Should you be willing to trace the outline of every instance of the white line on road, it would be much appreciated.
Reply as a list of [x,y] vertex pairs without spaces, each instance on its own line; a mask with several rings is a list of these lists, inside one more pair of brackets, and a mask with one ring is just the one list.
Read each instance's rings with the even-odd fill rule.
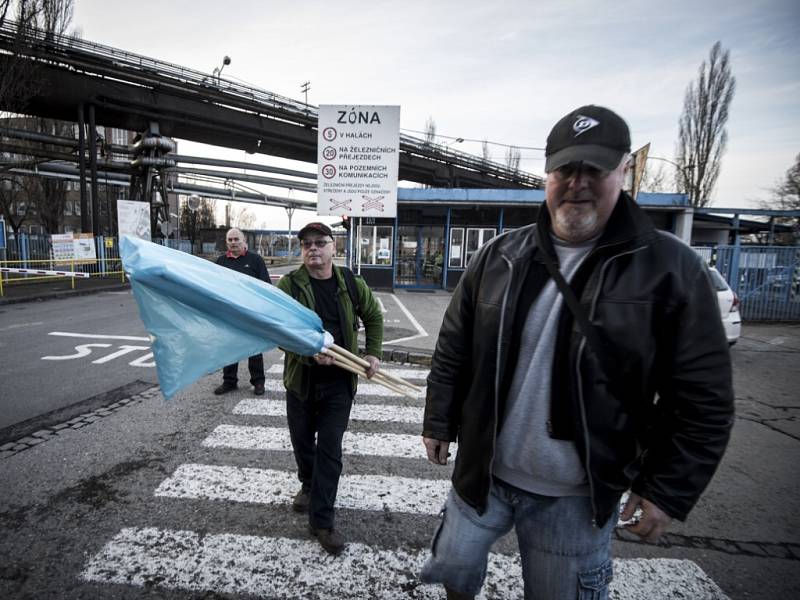
[[66,337],[71,337],[93,339],[124,340],[129,341],[151,341],[149,337],[124,336],[118,335],[108,335],[62,332],[55,331],[57,332],[49,332],[48,335]]
[[[350,420],[361,421],[369,421],[413,423],[422,423],[424,409],[420,407],[405,407],[386,405],[363,404],[359,403],[353,405],[350,416]],[[244,399],[234,407],[233,414],[264,416],[286,416],[286,402],[282,400],[256,399]]]
[[[155,496],[179,498],[204,499],[275,505],[289,505],[300,484],[295,474],[277,470],[194,464],[185,464],[178,467],[172,476],[162,482],[155,492]],[[345,475],[340,478],[336,501],[337,508],[370,511],[435,515],[441,510],[450,487],[450,479],[427,479],[374,475]]]
[[395,294],[390,295],[398,306],[418,332],[416,335],[383,342],[385,345],[408,341],[427,336],[428,334],[417,321],[412,314],[403,304]]
[[[221,447],[244,450],[259,450],[292,451],[288,428],[278,428],[251,426],[240,426],[223,424],[216,427],[201,445],[208,447]],[[359,433],[345,432],[343,440],[343,454],[425,459],[426,455],[421,436],[384,433]],[[455,452],[455,444],[450,444],[451,452]]]
[[0,327],[0,332],[8,331],[13,329],[29,327],[43,325],[45,322],[29,322],[27,323],[20,323],[14,324],[1,328]]
[[[393,391],[380,385],[367,383],[359,382],[358,389],[359,394],[383,397],[402,397],[402,394]],[[281,381],[268,379],[265,383],[265,390],[271,392],[285,392],[285,389]]]
[[[392,374],[398,377],[411,380],[425,380],[429,373],[429,369],[402,369],[384,368],[383,365],[387,363],[382,363],[380,370],[382,372]],[[266,371],[267,374],[282,374],[284,369],[283,364],[273,364]]]
[[[293,598],[313,597],[351,600],[367,598],[415,598],[427,600],[444,598],[443,587],[419,583],[418,573],[429,552],[401,549],[389,550],[358,543],[349,543],[340,557],[330,557],[315,541],[230,534],[202,534],[191,531],[165,530],[154,528],[124,528],[88,562],[80,577],[87,581],[230,594],[245,594],[257,597]],[[672,559],[616,559],[614,563],[615,578],[611,585],[611,596],[617,600],[664,600],[676,598],[689,598],[707,600],[729,600],[718,586],[692,561]],[[521,569],[518,557],[490,554],[485,589],[493,598],[522,599]]]

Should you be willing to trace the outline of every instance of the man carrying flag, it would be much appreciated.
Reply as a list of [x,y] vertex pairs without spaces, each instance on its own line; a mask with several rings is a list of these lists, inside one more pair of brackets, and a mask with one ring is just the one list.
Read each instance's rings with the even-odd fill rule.
[[[284,384],[287,391],[287,417],[301,488],[293,500],[293,508],[299,512],[308,512],[310,530],[327,552],[337,555],[344,549],[345,539],[334,527],[334,507],[342,465],[342,438],[347,426],[357,382],[356,376],[333,365],[334,359],[324,353],[308,357],[286,352],[284,372]],[[325,328],[333,337],[336,344],[355,354],[358,350],[358,318],[364,323],[366,338],[364,359],[371,365],[365,372],[369,378],[378,370],[383,334],[383,317],[378,303],[367,284],[347,269],[332,265],[335,247],[331,229],[323,223],[315,222],[304,226],[298,234],[302,250],[303,266],[279,279],[278,288],[318,314]]]

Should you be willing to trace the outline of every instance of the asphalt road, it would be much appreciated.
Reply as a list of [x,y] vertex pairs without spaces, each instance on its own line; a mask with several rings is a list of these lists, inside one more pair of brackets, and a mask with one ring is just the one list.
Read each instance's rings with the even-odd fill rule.
[[[337,524],[352,543],[345,558],[336,561],[319,552],[307,533],[304,518],[287,506],[296,488],[281,403],[279,354],[267,353],[271,391],[262,399],[253,398],[246,387],[221,398],[211,394],[219,375],[207,377],[166,403],[154,387],[154,368],[129,364],[146,356],[146,350],[122,348],[147,344],[142,341],[49,335],[54,332],[87,335],[144,337],[130,295],[105,293],[95,296],[2,307],[0,315],[2,418],[15,411],[16,426],[1,428],[0,454],[0,598],[394,598],[441,598],[435,589],[419,585],[415,573],[437,523],[449,470],[427,464],[418,439],[422,400],[388,396],[376,388],[362,386],[350,428]],[[617,562],[612,598],[788,598],[800,596],[800,530],[794,502],[798,489],[800,385],[800,326],[745,324],[742,340],[733,348],[738,412],[731,446],[713,483],[686,523],[676,523],[661,546],[641,544],[619,533],[613,547]],[[405,347],[432,348],[447,294],[381,294],[391,337]],[[507,537],[498,545],[485,597],[521,598],[513,537]],[[425,371],[414,365],[390,365],[422,385]],[[74,347],[90,343],[110,344],[63,361],[44,358],[80,354]]]

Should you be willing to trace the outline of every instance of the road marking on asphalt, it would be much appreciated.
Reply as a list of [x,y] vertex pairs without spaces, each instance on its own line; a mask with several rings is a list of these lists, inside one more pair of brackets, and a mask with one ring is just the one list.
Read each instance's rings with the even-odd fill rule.
[[[379,371],[391,374],[404,379],[415,380],[425,380],[430,372],[429,369],[402,369],[384,368],[382,365]],[[282,375],[284,369],[283,364],[272,364],[266,371],[267,374],[277,374]]]
[[422,326],[417,321],[412,314],[403,304],[395,294],[391,294],[392,298],[417,331],[418,333],[415,335],[388,341],[384,340],[383,345],[400,343],[428,336],[428,334]]
[[[155,491],[155,496],[181,498],[219,500],[272,505],[289,505],[300,485],[294,472],[265,469],[195,464],[185,464],[178,467],[174,474],[162,482]],[[340,478],[335,507],[342,509],[399,513],[436,515],[441,510],[450,487],[450,479],[424,479],[392,476],[370,475],[344,475]]]
[[[358,395],[365,395],[383,397],[402,397],[402,394],[393,391],[380,385],[367,383],[359,382],[358,389]],[[265,390],[271,392],[285,392],[285,389],[281,380],[273,379],[268,379],[265,383]]]
[[[292,451],[291,443],[288,429],[256,426],[243,426],[223,424],[216,427],[201,444],[206,447],[222,447],[243,450],[259,450]],[[426,455],[421,436],[385,433],[354,433],[348,431],[343,435],[343,454],[425,459]],[[451,444],[451,452],[455,452],[456,444]]]
[[20,323],[14,324],[1,328],[0,327],[0,332],[8,331],[13,329],[30,327],[42,325],[45,323],[43,322],[29,322],[25,323]]
[[[350,415],[350,421],[369,421],[411,423],[422,424],[424,407],[405,407],[389,405],[380,405],[356,403],[352,408]],[[286,416],[286,400],[244,399],[234,407],[233,414],[265,416]]]
[[[124,528],[91,559],[80,576],[87,581],[226,594],[244,594],[260,597],[292,598],[315,597],[349,600],[368,598],[397,598],[440,599],[445,596],[441,586],[422,584],[417,576],[429,552],[403,549],[385,549],[351,541],[339,557],[331,557],[313,540],[231,534],[203,534],[191,531],[150,528]],[[673,559],[616,559],[614,563],[615,578],[611,585],[611,596],[618,600],[663,600],[681,597],[709,600],[729,600],[719,587],[692,561]],[[480,598],[522,599],[521,568],[518,557],[491,553],[489,559],[486,584]]]
[[90,334],[66,332],[49,332],[48,335],[65,337],[69,337],[93,339],[117,340],[134,341],[151,341],[150,337],[145,336],[145,337],[114,335]]

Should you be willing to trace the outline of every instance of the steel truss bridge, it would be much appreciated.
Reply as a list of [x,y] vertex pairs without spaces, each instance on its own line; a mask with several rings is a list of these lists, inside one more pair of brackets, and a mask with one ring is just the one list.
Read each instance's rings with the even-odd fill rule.
[[[16,23],[7,21],[0,26],[0,71],[8,72],[13,65],[24,65],[39,82],[22,112],[31,115],[79,123],[81,131],[103,126],[141,132],[145,143],[148,136],[176,138],[312,163],[317,163],[317,108],[302,102],[213,75],[73,37],[54,35],[35,30],[19,34]],[[49,159],[62,162],[69,157],[78,167],[47,163],[37,165],[36,172],[58,176],[73,176],[84,182],[85,157],[91,166],[92,185],[95,189],[97,167],[105,170],[102,178],[120,180],[128,174],[132,190],[141,188],[142,199],[152,198],[152,188],[177,193],[201,193],[220,198],[219,189],[176,182],[167,190],[167,171],[241,180],[242,175],[175,166],[179,162],[270,171],[293,179],[282,179],[252,175],[246,181],[306,191],[316,191],[315,176],[307,173],[245,163],[176,156],[165,147],[152,147],[139,154],[139,161],[98,163],[93,147],[81,138],[78,152],[50,152]],[[543,178],[437,144],[403,134],[400,139],[399,179],[438,187],[542,188]],[[270,204],[308,208],[307,203],[285,198],[272,198],[259,193],[240,192],[235,199]],[[13,143],[3,143],[3,151],[33,154],[29,144],[15,148]],[[122,148],[110,148],[116,154],[131,150]],[[6,127],[4,137],[15,135]],[[235,194],[222,193],[228,200]],[[0,111],[14,108],[0,105]]]

